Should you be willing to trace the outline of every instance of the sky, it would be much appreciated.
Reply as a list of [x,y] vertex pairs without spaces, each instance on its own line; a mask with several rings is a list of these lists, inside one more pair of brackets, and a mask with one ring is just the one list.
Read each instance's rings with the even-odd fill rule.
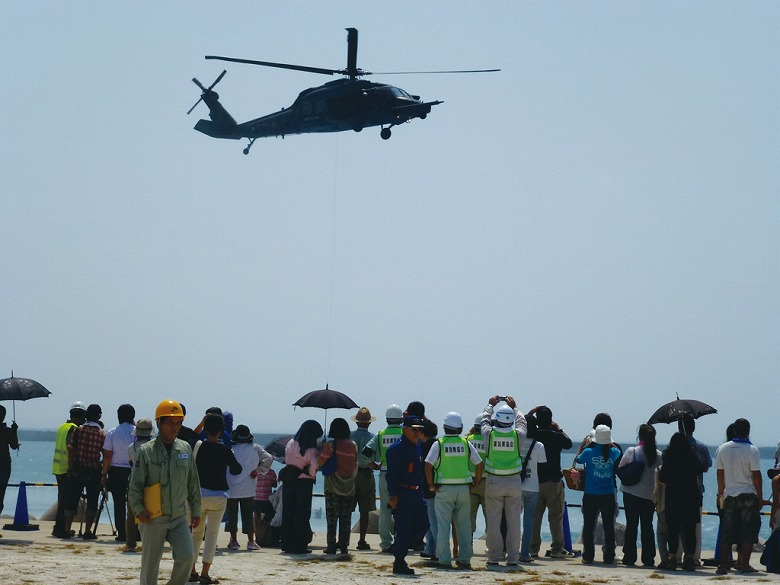
[[[328,385],[372,409],[380,429],[387,405],[421,399],[435,422],[454,409],[469,423],[495,394],[514,396],[521,411],[544,403],[575,440],[586,434],[597,411],[613,415],[615,439],[630,444],[640,423],[677,395],[706,401],[720,412],[698,420],[697,437],[717,445],[731,420],[749,418],[755,444],[774,445],[780,438],[776,423],[780,372],[780,4],[772,2],[352,2],[196,2],[34,2],[0,3],[3,93],[0,121],[0,376],[33,377],[53,392],[49,398],[14,403],[21,428],[57,428],[75,400],[102,405],[107,426],[115,425],[115,407],[128,401],[150,418],[158,401],[170,398],[185,403],[193,427],[207,407],[219,405],[257,433],[292,433],[307,417],[325,422],[325,411],[291,407],[297,397]],[[185,115],[201,94],[191,77],[208,84],[228,69],[217,89],[224,107],[240,122],[289,106],[301,90],[332,80],[322,75],[203,60],[207,53],[336,69],[346,65],[346,27],[359,28],[358,66],[371,71],[502,68],[493,74],[372,76],[440,104],[425,119],[395,127],[390,141],[380,140],[379,129],[260,140],[245,157],[242,142],[212,139],[192,130],[206,106]],[[659,441],[668,440],[674,427],[658,425]],[[327,418],[355,413],[336,409]]]

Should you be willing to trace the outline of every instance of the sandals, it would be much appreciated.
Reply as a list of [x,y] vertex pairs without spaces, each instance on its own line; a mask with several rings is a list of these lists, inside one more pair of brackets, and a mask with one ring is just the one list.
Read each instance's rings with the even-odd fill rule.
[[199,579],[199,583],[203,585],[219,584],[218,580],[208,575],[201,575]]
[[200,575],[196,572],[192,571],[188,579],[188,583],[198,583],[200,578]]

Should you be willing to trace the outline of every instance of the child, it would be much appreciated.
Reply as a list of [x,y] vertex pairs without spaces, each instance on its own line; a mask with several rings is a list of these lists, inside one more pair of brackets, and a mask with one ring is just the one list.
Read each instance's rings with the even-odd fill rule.
[[266,474],[258,474],[256,478],[256,487],[253,506],[255,534],[257,543],[264,546],[278,546],[278,542],[273,538],[271,528],[271,521],[275,514],[273,506],[270,501],[270,497],[274,488],[278,486],[278,479],[276,473],[273,469],[269,469]]

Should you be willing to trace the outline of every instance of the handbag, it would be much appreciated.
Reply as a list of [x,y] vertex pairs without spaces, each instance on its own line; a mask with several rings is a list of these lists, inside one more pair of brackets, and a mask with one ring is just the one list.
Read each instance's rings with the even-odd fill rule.
[[572,468],[564,469],[562,471],[567,487],[572,490],[579,491],[584,491],[585,477],[584,470],[573,467]]
[[615,472],[618,477],[621,481],[622,485],[627,486],[632,486],[638,484],[642,477],[646,464],[644,461],[635,460],[627,464],[617,468]]
[[531,455],[533,451],[535,445],[537,441],[533,438],[526,454],[526,458],[523,460],[520,475],[523,482],[528,478],[529,473],[528,466],[531,460]]
[[332,449],[330,457],[320,469],[322,475],[326,477],[331,475],[335,473],[337,467],[336,444],[334,440],[331,444]]
[[633,453],[632,461],[615,469],[615,475],[620,479],[623,486],[632,486],[639,483],[646,467],[646,461],[642,449],[635,447],[628,450],[627,453]]

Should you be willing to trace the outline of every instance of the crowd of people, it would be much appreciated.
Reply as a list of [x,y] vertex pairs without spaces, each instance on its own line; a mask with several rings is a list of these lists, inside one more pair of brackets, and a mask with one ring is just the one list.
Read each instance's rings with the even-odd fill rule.
[[[82,539],[95,540],[99,499],[111,493],[118,540],[130,551],[142,546],[141,585],[156,585],[164,543],[171,545],[174,562],[170,583],[217,583],[210,573],[223,521],[230,549],[239,549],[239,517],[247,551],[278,545],[286,554],[308,554],[313,533],[310,524],[314,483],[318,472],[323,476],[327,529],[325,555],[348,554],[353,510],[359,511],[357,550],[371,550],[366,538],[379,491],[378,529],[380,549],[393,556],[393,574],[414,575],[407,558],[411,551],[441,569],[472,570],[474,533],[481,508],[485,526],[487,567],[532,563],[542,555],[542,526],[546,514],[551,541],[545,555],[553,560],[580,557],[585,565],[595,562],[598,517],[603,528],[602,562],[691,571],[701,564],[701,511],[704,491],[703,476],[714,464],[706,447],[694,438],[695,419],[683,416],[665,451],[657,449],[655,427],[644,423],[637,428],[638,443],[625,449],[613,441],[611,416],[600,412],[577,449],[572,466],[582,465],[582,554],[567,548],[564,532],[565,493],[563,453],[575,445],[543,404],[523,414],[511,396],[492,396],[469,428],[457,411],[446,414],[440,427],[428,418],[421,402],[386,407],[386,425],[375,434],[368,429],[376,419],[365,406],[353,416],[354,430],[344,418],[334,418],[326,432],[314,419],[305,421],[284,449],[284,468],[277,474],[272,468],[273,457],[257,444],[247,425],[233,426],[233,416],[217,407],[209,408],[194,429],[184,426],[186,407],[172,399],[160,402],[152,419],[135,419],[135,409],[127,403],[117,408],[117,425],[105,431],[100,405],[76,402],[56,435],[53,468],[58,487],[58,508],[52,535],[65,539],[74,538],[73,522],[81,497],[86,501]],[[750,422],[738,418],[727,430],[727,440],[715,453],[720,518],[717,574],[755,571],[749,560],[760,529],[760,507],[770,503],[772,528],[780,518],[780,451],[769,475],[772,480],[772,501],[764,501],[758,449],[749,442]],[[616,556],[617,491],[622,492],[626,521],[622,558]],[[0,413],[3,434],[14,444],[16,428],[5,427],[3,409]]]

